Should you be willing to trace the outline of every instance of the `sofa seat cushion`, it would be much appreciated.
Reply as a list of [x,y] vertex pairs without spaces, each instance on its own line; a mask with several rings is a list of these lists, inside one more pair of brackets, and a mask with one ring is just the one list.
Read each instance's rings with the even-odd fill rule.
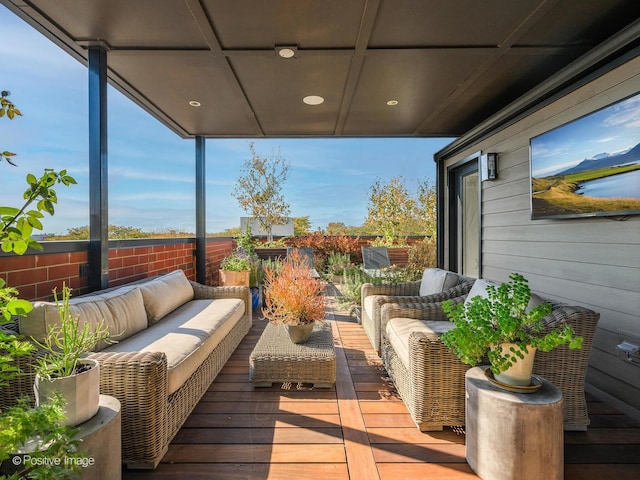
[[419,292],[419,296],[426,296],[443,292],[455,286],[459,283],[460,276],[456,273],[438,268],[428,268],[424,270],[420,285]]
[[139,285],[147,314],[149,326],[160,320],[166,315],[187,302],[193,299],[194,293],[192,286],[183,271],[179,269]]
[[409,336],[414,332],[421,332],[428,334],[440,336],[454,327],[453,322],[445,321],[430,321],[406,318],[399,317],[393,318],[386,324],[386,335],[390,344],[404,365],[409,371],[409,344],[408,346]]
[[168,394],[174,393],[195,371],[241,318],[245,310],[244,302],[239,299],[209,299],[207,300],[193,300],[181,306],[150,327],[123,341],[105,348],[105,352],[164,352],[168,363]]

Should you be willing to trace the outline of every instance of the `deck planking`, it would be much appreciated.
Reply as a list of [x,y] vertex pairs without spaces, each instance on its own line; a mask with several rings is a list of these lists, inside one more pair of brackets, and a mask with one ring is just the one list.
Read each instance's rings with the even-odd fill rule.
[[[335,480],[392,480],[403,479],[458,480],[479,479],[465,461],[464,432],[462,428],[446,428],[441,432],[419,432],[362,329],[354,319],[332,307],[328,320],[332,327],[336,349],[337,382],[331,389],[315,389],[309,384],[276,384],[268,388],[254,388],[249,379],[249,356],[266,324],[264,319],[254,318],[254,326],[212,384],[174,439],[160,465],[153,471],[123,471],[123,479],[143,479],[298,480],[328,478]],[[588,405],[592,423],[587,432],[565,432],[565,480],[640,479],[640,424],[604,402],[588,396]]]

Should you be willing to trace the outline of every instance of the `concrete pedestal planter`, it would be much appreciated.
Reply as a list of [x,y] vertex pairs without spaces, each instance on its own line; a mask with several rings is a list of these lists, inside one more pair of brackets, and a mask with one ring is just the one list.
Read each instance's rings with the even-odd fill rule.
[[59,378],[45,379],[38,374],[35,378],[34,389],[37,405],[44,403],[57,392],[61,394],[66,402],[65,413],[67,418],[63,423],[67,425],[76,426],[93,417],[99,409],[99,394],[100,378],[99,363],[92,359],[84,359],[77,361],[81,371],[73,375]]

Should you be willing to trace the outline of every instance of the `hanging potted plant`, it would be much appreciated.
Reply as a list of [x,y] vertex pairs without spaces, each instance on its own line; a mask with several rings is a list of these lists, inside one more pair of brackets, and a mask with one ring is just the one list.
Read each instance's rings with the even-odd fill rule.
[[266,279],[265,285],[266,295],[266,305],[264,311],[265,317],[275,324],[283,324],[287,330],[293,343],[304,343],[310,338],[315,322],[323,320],[325,315],[325,298],[324,294],[325,282],[313,277],[312,269],[307,266],[304,258],[297,252],[293,252],[286,261],[282,262],[278,270],[269,267],[265,267]]
[[249,286],[250,265],[249,256],[243,250],[237,249],[222,260],[219,273],[220,279],[221,286]]
[[96,360],[85,358],[87,353],[95,348],[96,344],[101,341],[112,342],[108,331],[102,322],[94,327],[88,323],[81,324],[79,316],[74,318],[69,304],[70,290],[67,286],[63,285],[61,302],[54,289],[54,296],[59,315],[59,325],[48,327],[47,335],[42,342],[34,341],[45,354],[39,358],[35,368],[36,374],[34,386],[36,405],[44,404],[57,393],[61,394],[65,402],[66,425],[76,426],[95,416],[99,408],[99,388],[100,382],[99,365]]
[[454,304],[451,300],[443,302],[442,308],[454,325],[453,329],[443,334],[442,341],[465,363],[473,366],[488,358],[491,365],[490,372],[497,383],[518,387],[525,387],[531,385],[533,361],[536,350],[549,351],[561,345],[568,344],[570,349],[581,348],[583,338],[575,335],[571,326],[567,323],[549,332],[542,319],[551,313],[551,305],[545,301],[529,309],[531,293],[527,280],[521,274],[511,273],[509,281],[498,286],[488,285],[486,297],[480,295],[468,298],[464,303]]

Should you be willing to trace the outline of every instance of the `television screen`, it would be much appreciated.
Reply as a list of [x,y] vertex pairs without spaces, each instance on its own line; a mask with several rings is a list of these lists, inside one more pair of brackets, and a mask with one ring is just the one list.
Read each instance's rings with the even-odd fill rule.
[[538,136],[530,140],[531,199],[532,219],[640,214],[640,93]]

